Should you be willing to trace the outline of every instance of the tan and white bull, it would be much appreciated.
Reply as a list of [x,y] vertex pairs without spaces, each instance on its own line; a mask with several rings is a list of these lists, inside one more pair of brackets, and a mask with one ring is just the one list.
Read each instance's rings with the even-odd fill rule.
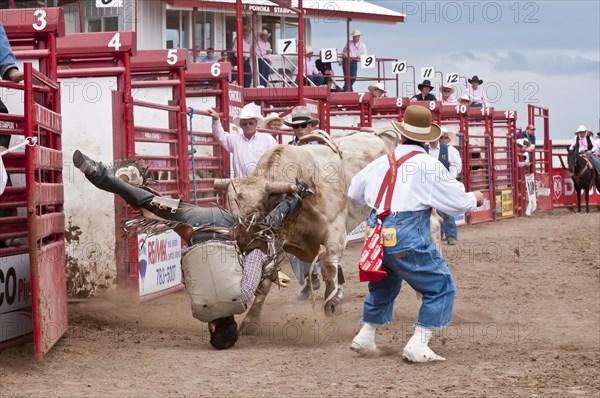
[[[306,262],[312,262],[318,254],[321,246],[325,247],[321,271],[325,286],[325,296],[324,312],[328,317],[341,313],[341,302],[335,294],[337,290],[337,269],[347,243],[347,234],[368,217],[369,207],[356,207],[346,196],[352,177],[372,161],[392,151],[399,142],[399,136],[391,128],[375,132],[360,132],[334,139],[334,145],[280,145],[270,148],[261,158],[252,176],[237,178],[230,181],[227,192],[230,211],[245,216],[257,211],[264,216],[282,200],[286,193],[279,189],[274,194],[272,189],[273,183],[288,183],[291,193],[297,177],[303,179],[315,193],[303,199],[303,208],[278,231],[284,242],[283,250]],[[241,326],[242,331],[248,325],[259,321],[264,301],[271,285],[271,280],[264,280],[258,289],[256,298]]]

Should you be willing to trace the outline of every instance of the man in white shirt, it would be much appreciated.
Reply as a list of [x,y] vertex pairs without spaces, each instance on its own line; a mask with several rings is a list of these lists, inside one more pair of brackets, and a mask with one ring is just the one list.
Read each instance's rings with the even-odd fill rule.
[[[324,78],[319,71],[316,66],[315,61],[313,58],[314,52],[313,48],[309,45],[307,45],[306,48],[304,60],[304,74],[315,86],[319,86],[323,84]],[[298,70],[296,66],[293,71],[294,77],[294,81],[297,82],[298,80]]]
[[468,90],[467,93],[471,101],[470,107],[488,107],[488,103],[485,97],[484,90],[481,84],[483,84],[483,80],[479,79],[476,75],[471,78],[473,79],[468,79],[468,81],[471,85]]
[[[377,326],[391,323],[394,303],[404,279],[414,289],[423,295],[415,332],[403,350],[403,359],[414,362],[445,360],[427,347],[434,330],[446,326],[451,320],[455,291],[455,285],[446,263],[430,239],[430,219],[432,208],[439,209],[452,216],[473,211],[484,202],[484,198],[480,191],[465,193],[463,184],[454,179],[441,164],[426,153],[424,144],[438,139],[441,134],[440,127],[432,123],[432,115],[428,108],[414,105],[407,108],[402,123],[392,122],[393,128],[401,134],[402,142],[395,150],[395,158],[399,159],[414,152],[413,156],[399,167],[390,207],[390,213],[382,218],[384,241],[383,266],[388,275],[381,280],[369,282],[369,292],[364,302],[362,321],[363,327],[352,342],[351,349],[362,354],[376,353],[375,334]],[[384,178],[390,169],[387,156],[382,156],[368,165],[352,179],[348,195],[355,204],[360,206],[367,205],[373,208]],[[374,228],[378,213],[386,206],[382,203],[379,208],[371,211],[368,222],[368,227]]]
[[[451,133],[444,127],[441,128],[442,133],[439,139],[431,142],[425,148],[429,155],[438,160],[450,173],[453,178],[457,179],[462,170],[462,161],[458,150],[451,145]],[[458,233],[454,217],[447,214],[438,209],[438,214],[442,217],[443,221],[441,227],[442,240],[446,239],[449,245],[457,245]]]
[[258,61],[259,78],[260,86],[267,87],[269,79],[270,72],[270,66],[272,62],[271,58],[272,50],[271,45],[268,39],[270,38],[271,34],[265,29],[263,29],[256,43],[255,49],[256,57]]
[[257,133],[257,126],[264,120],[256,104],[250,103],[243,108],[239,116],[235,118],[234,123],[242,129],[243,134],[233,134],[225,132],[221,124],[219,114],[213,109],[208,110],[213,119],[212,130],[214,136],[227,151],[233,154],[234,177],[248,176],[252,174],[258,162],[264,153],[271,147],[277,144],[276,140],[269,134],[265,133]]
[[[352,87],[356,79],[358,67],[358,62],[360,59],[361,55],[367,54],[367,46],[360,40],[361,32],[358,30],[354,30],[350,35],[352,39],[342,50],[342,65],[345,84],[343,88],[343,91],[353,91]],[[347,86],[347,79],[349,75],[350,81],[349,90]],[[349,70],[347,69],[349,64]]]

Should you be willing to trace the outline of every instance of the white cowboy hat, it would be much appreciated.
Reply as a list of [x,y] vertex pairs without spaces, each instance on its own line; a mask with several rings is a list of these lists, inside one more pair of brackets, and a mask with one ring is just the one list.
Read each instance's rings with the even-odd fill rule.
[[361,34],[360,30],[356,29],[355,30],[354,29],[350,35],[350,37],[361,36]]
[[273,113],[270,113],[265,117],[263,122],[262,127],[263,128],[267,129],[270,122],[277,120],[281,121],[283,124],[284,120],[284,119],[280,117],[279,118],[279,114],[275,112],[271,112]]
[[449,90],[450,90],[452,94],[453,93],[455,92],[455,87],[449,85],[447,86],[442,86],[440,91]]
[[464,101],[471,102],[471,101],[468,95],[467,94],[463,94],[459,99],[459,101]]
[[455,137],[455,133],[449,130],[445,127],[441,127],[441,132],[440,137],[445,134],[449,135],[450,141],[453,141]]
[[267,35],[265,36],[269,37],[271,36],[271,32],[270,34],[266,29],[263,29],[260,34],[260,36]]
[[319,120],[311,116],[310,112],[307,107],[303,106],[298,106],[293,109],[291,113],[284,121],[285,125],[292,127],[296,125],[300,125],[306,123],[310,123],[313,127],[319,125]]
[[383,91],[384,93],[388,93],[387,92],[383,83],[379,82],[373,85],[368,86],[368,90],[370,91],[379,90]]
[[578,129],[577,129],[575,133],[578,134],[576,133],[583,132],[587,132],[588,130],[585,125],[580,125]]
[[526,138],[519,138],[521,139],[517,139],[516,142],[517,146],[522,147],[524,146],[527,147],[531,145],[529,140]]
[[234,124],[238,126],[241,120],[255,119],[259,126],[263,120],[263,116],[261,114],[259,106],[253,103],[249,103],[243,107],[239,115],[234,118]]
[[313,53],[314,53],[314,51],[312,47],[313,46],[307,45],[305,51],[305,55],[307,55]]
[[407,138],[414,141],[427,143],[438,140],[441,135],[441,130],[440,126],[432,122],[432,115],[430,110],[425,107],[417,105],[410,105],[405,110],[403,122],[392,121],[392,125],[394,129]]

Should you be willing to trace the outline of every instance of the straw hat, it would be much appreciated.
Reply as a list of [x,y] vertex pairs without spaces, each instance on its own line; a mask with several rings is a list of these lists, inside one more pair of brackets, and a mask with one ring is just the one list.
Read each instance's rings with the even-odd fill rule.
[[376,83],[376,84],[368,86],[368,91],[380,90],[384,92],[384,93],[388,93],[387,92],[383,83],[380,82]]
[[275,112],[269,113],[264,119],[262,127],[266,129],[270,128],[268,126],[270,122],[277,120],[281,121],[283,124],[284,120],[284,119],[280,117],[279,117],[278,113]]
[[442,86],[440,91],[448,90],[452,93],[456,92],[455,91],[455,87],[451,86]]
[[312,47],[313,46],[307,45],[305,51],[305,55],[312,54],[314,54],[314,51]]
[[459,103],[461,101],[463,101],[470,103],[471,102],[470,98],[467,94],[463,94],[459,99]]
[[266,29],[263,29],[260,34],[260,36],[262,36],[266,35],[267,37],[267,38],[271,36],[271,32],[270,34]]
[[234,124],[239,125],[240,121],[242,120],[255,119],[259,126],[264,119],[260,113],[260,107],[253,103],[249,103],[243,107],[239,115],[234,118]]
[[313,127],[319,125],[319,120],[311,116],[310,112],[307,107],[303,106],[296,106],[292,111],[290,115],[284,120],[284,124],[291,127],[302,124],[307,123],[311,124]]
[[585,125],[580,125],[578,129],[576,130],[575,134],[578,134],[580,132],[587,132],[588,130]]
[[526,138],[519,138],[521,139],[517,139],[516,142],[517,146],[522,147],[528,147],[531,145],[529,140]]
[[403,122],[392,121],[392,125],[394,129],[407,138],[419,142],[423,142],[425,143],[438,140],[441,135],[441,127],[432,122],[432,114],[428,108],[416,105],[410,105],[405,110]]
[[445,134],[449,135],[450,141],[453,141],[455,137],[455,133],[449,130],[445,127],[441,127],[441,132],[440,137]]
[[355,31],[354,29],[350,35],[350,37],[361,36],[361,34],[360,30],[356,29]]

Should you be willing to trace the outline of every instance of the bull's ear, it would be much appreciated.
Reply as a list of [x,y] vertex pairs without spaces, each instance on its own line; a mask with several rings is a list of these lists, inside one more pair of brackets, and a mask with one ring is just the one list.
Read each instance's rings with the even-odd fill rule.
[[232,179],[215,179],[214,181],[214,185],[213,185],[215,190],[227,190],[230,183],[231,183]]
[[265,185],[266,192],[269,194],[286,194],[294,192],[298,192],[300,189],[296,184],[283,182],[267,182]]

